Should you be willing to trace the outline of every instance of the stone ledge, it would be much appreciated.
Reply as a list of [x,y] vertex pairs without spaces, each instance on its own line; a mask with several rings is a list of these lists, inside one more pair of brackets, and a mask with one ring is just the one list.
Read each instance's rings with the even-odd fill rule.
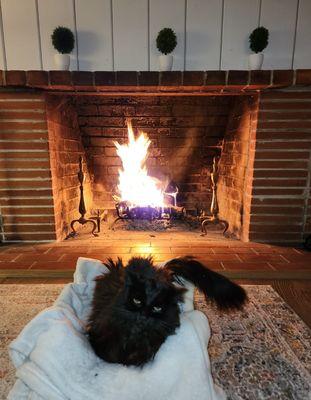
[[295,70],[271,70],[253,71],[241,70],[219,71],[172,71],[168,72],[146,71],[94,71],[20,71],[16,70],[0,71],[0,87],[20,87],[35,88],[47,90],[83,91],[98,92],[110,92],[161,93],[179,92],[183,93],[196,92],[203,94],[208,92],[261,90],[269,88],[282,88],[296,86],[311,86],[311,69],[299,69]]

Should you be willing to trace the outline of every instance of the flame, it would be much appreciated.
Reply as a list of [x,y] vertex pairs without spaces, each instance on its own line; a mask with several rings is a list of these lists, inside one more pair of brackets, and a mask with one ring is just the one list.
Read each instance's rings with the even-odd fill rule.
[[138,206],[144,207],[148,206],[155,207],[164,207],[164,194],[162,190],[157,187],[157,180],[148,175],[148,172],[145,164],[148,154],[148,149],[151,143],[151,141],[145,133],[139,131],[139,135],[136,139],[132,127],[131,123],[128,119],[127,123],[128,133],[128,143],[122,145],[115,141],[114,143],[117,149],[117,155],[121,158],[123,170],[119,170],[119,183],[118,187],[122,201],[126,201],[128,205],[133,207]]

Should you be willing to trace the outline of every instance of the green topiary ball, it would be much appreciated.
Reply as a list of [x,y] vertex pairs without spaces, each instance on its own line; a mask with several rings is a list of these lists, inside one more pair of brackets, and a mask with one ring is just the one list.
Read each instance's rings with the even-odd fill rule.
[[250,36],[249,35],[250,48],[253,52],[258,53],[262,51],[267,47],[268,43],[269,35],[269,30],[264,27],[259,27],[255,29],[254,29]]
[[158,50],[162,53],[166,55],[172,52],[175,48],[177,44],[177,38],[175,32],[170,28],[163,28],[158,34],[156,41],[156,43]]
[[55,28],[52,35],[51,36],[53,46],[58,52],[63,54],[67,54],[71,53],[74,48],[75,42],[74,34],[73,33],[69,28],[60,26],[56,28]]

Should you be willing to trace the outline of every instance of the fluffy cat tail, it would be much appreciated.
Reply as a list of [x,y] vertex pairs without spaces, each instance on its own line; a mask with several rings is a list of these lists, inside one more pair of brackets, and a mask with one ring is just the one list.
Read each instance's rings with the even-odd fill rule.
[[207,301],[213,301],[219,309],[224,310],[241,309],[246,301],[247,297],[245,290],[240,286],[222,275],[215,272],[209,269],[201,263],[192,257],[188,256],[187,257],[177,258],[169,261],[164,267],[172,271],[177,282],[182,284],[182,281],[177,279],[180,277],[194,284],[204,295]]

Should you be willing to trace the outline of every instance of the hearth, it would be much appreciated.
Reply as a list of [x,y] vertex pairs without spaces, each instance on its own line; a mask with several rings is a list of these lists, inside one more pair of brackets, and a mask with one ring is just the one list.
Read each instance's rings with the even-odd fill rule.
[[[203,225],[216,222],[229,236],[245,241],[300,243],[310,232],[310,176],[310,111],[311,102],[309,71],[259,71],[173,72],[169,73],[143,72],[40,72],[37,80],[31,79],[37,74],[23,71],[1,72],[0,115],[1,138],[0,165],[1,239],[12,242],[62,240],[71,232],[70,223],[84,215],[79,213],[80,187],[77,177],[80,156],[84,161],[84,176],[85,218],[96,217],[105,210],[114,210],[115,217],[128,218],[166,219],[185,214],[206,221]],[[126,198],[116,198],[121,164],[114,142],[124,145],[128,139],[126,121],[130,117],[135,131],[143,130],[151,141],[146,166],[149,174],[160,186],[161,192],[170,202],[162,204],[145,203],[138,207]],[[165,190],[170,184],[175,190]],[[38,78],[45,76],[44,82]]]

